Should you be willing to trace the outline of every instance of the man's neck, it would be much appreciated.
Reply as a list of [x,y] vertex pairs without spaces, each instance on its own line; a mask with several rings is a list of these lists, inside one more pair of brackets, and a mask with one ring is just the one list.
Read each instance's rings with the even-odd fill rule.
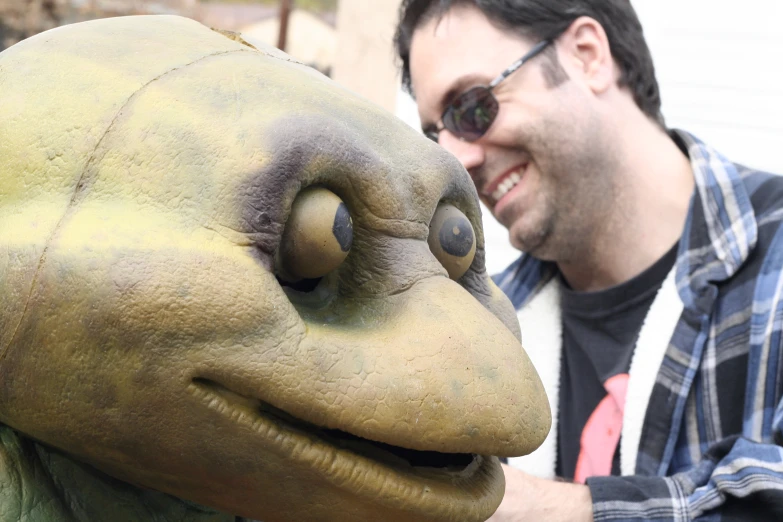
[[597,291],[628,281],[654,264],[679,240],[683,230],[694,188],[694,180],[690,162],[674,141],[659,127],[647,118],[630,118],[630,122],[622,127],[616,138],[620,154],[616,178],[618,182],[618,197],[606,222],[599,226],[584,250],[570,260],[556,263],[570,287],[580,291]]

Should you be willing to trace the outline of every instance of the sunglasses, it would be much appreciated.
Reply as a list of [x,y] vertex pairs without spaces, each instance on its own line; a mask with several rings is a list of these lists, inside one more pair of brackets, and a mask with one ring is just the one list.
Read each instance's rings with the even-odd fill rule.
[[554,40],[548,39],[538,43],[523,56],[505,70],[487,86],[476,86],[469,89],[452,100],[442,113],[442,126],[430,125],[423,129],[424,134],[433,141],[438,142],[440,132],[445,129],[461,140],[473,142],[478,139],[486,133],[496,118],[499,108],[499,103],[491,91],[501,82],[527,62],[543,51]]

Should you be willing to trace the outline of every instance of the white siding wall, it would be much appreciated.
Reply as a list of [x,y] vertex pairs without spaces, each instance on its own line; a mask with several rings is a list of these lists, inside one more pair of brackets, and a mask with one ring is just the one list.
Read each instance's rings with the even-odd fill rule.
[[[663,112],[668,126],[688,130],[716,148],[731,159],[755,168],[783,174],[783,33],[779,25],[783,18],[783,0],[631,0],[643,25],[655,65],[663,99]],[[483,208],[487,253],[487,266],[491,273],[498,272],[519,255],[508,243],[506,230]],[[409,98],[401,96],[397,113],[412,125],[419,128],[415,108]]]
[[783,15],[783,0],[633,0],[651,50],[662,94],[663,112],[669,126],[688,130],[715,147],[731,159],[754,167],[783,174],[783,42],[780,25]]

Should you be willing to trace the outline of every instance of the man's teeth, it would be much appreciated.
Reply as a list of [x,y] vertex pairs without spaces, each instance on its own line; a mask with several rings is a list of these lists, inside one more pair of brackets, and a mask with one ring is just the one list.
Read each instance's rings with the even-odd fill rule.
[[501,198],[507,193],[521,180],[521,174],[517,171],[509,175],[496,189],[492,194],[493,199],[497,201]]

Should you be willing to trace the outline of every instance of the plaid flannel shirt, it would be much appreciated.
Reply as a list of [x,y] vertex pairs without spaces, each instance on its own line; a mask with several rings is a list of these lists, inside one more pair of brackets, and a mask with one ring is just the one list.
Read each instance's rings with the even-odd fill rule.
[[[645,418],[636,464],[636,476],[593,477],[586,482],[592,494],[595,521],[634,521],[666,520],[683,521],[762,521],[783,520],[783,310],[783,177],[746,169],[732,163],[694,137],[681,131],[673,131],[688,149],[696,186],[678,251],[675,282],[685,307],[658,373]],[[519,309],[557,272],[555,266],[524,255],[494,279]]]

